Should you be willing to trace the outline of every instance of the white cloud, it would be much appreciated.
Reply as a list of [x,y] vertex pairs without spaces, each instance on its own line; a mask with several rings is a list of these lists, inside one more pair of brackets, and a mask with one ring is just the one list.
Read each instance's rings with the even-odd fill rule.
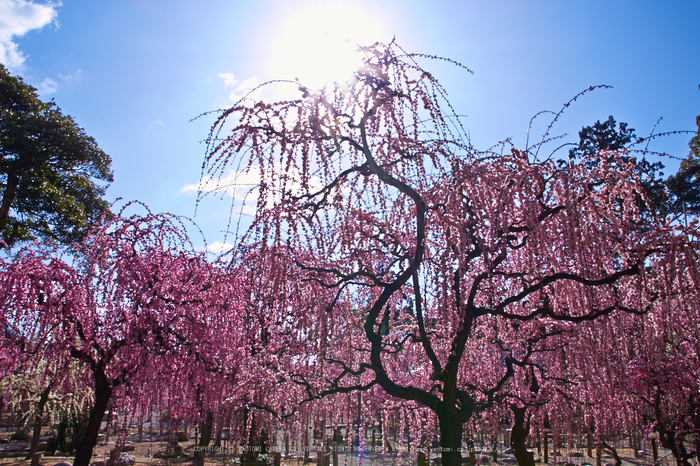
[[233,86],[237,81],[233,73],[220,73],[219,76],[225,80],[224,84],[224,88],[227,88]]
[[39,84],[37,90],[40,96],[44,98],[56,92],[58,88],[58,84],[53,80],[47,77]]
[[[231,196],[234,200],[243,202],[244,206],[242,212],[251,215],[255,214],[255,208],[259,195],[258,191],[261,181],[261,173],[258,167],[253,166],[246,171],[238,172],[230,169],[227,175],[216,178],[204,176],[199,183],[186,185],[181,189],[181,193],[219,193]],[[286,185],[285,190],[293,194],[299,194],[302,188],[300,182],[301,176],[297,169],[286,172]],[[269,187],[281,185],[280,177],[283,172],[279,165],[273,170],[268,171],[266,184]],[[320,180],[315,176],[310,178],[308,184],[312,191],[320,188]],[[279,200],[280,193],[276,192],[274,196],[268,199],[268,207]]]
[[227,242],[223,242],[223,243],[217,240],[212,244],[207,246],[207,250],[210,252],[217,254],[231,250],[233,247],[233,245]]
[[163,127],[165,126],[161,119],[156,119],[150,123],[150,127],[154,127],[158,126],[159,127]]
[[251,92],[260,85],[259,78],[255,77],[250,78],[243,81],[236,80],[234,73],[220,73],[218,77],[224,79],[224,89],[233,88],[233,89],[229,97],[232,102],[238,102],[244,96],[254,101],[260,100],[260,94],[258,90]]
[[68,84],[70,85],[80,83],[82,80],[82,70],[80,69],[76,69],[75,73],[71,75],[67,75],[59,74],[59,77],[63,80]]
[[25,0],[0,0],[0,62],[6,65],[11,72],[16,73],[23,71],[23,64],[26,58],[14,40],[35,29],[40,29],[56,20],[57,12],[56,8],[60,6],[60,2],[40,4]]
[[238,200],[242,200],[246,198],[246,194],[253,188],[259,185],[260,181],[260,170],[256,167],[252,167],[248,172],[237,172],[231,169],[226,176],[218,178],[213,178],[209,176],[204,176],[199,183],[185,185],[180,191],[184,193],[225,193]]

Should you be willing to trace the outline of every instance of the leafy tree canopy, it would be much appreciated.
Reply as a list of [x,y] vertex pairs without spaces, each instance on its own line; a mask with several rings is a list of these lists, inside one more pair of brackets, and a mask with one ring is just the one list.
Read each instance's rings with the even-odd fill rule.
[[665,180],[661,171],[664,167],[661,162],[651,162],[644,157],[640,161],[630,155],[623,155],[612,153],[616,151],[626,151],[633,152],[635,145],[643,143],[646,139],[637,137],[633,128],[629,128],[627,123],[622,122],[618,124],[610,115],[605,122],[598,121],[591,126],[583,127],[579,134],[579,145],[568,152],[570,160],[582,159],[586,158],[596,160],[595,155],[602,151],[611,151],[607,161],[614,164],[616,160],[626,164],[634,164],[634,172],[641,180],[646,196],[654,211],[663,215],[674,214],[700,214],[700,154],[700,115],[697,119],[699,131],[691,140],[689,144],[691,152],[681,163],[679,171]]
[[0,235],[7,245],[38,238],[63,243],[71,243],[83,237],[88,228],[109,212],[109,204],[102,198],[108,183],[112,181],[111,158],[100,149],[94,139],[86,134],[70,116],[64,115],[54,102],[41,102],[34,87],[27,84],[19,77],[12,76],[0,64]]
[[[594,125],[583,127],[579,134],[579,145],[569,151],[569,158],[573,160],[577,159],[600,160],[595,156],[602,151],[607,151],[611,153],[605,160],[609,163],[615,164],[619,162],[627,166],[634,165],[633,173],[641,180],[646,197],[651,204],[654,212],[667,213],[671,207],[668,201],[668,195],[664,185],[662,170],[665,166],[660,162],[649,162],[644,156],[640,161],[630,155],[617,154],[618,150],[624,152],[632,151],[635,145],[644,142],[643,138],[637,137],[633,128],[629,128],[627,123],[620,122],[619,127],[613,116],[609,116],[605,122],[597,121]],[[640,207],[643,211],[647,210],[646,202],[640,202]]]
[[700,208],[700,115],[696,120],[698,127],[698,132],[690,141],[689,146],[691,151],[687,158],[682,161],[678,172],[667,180],[666,184],[675,197],[678,209],[685,213],[692,214],[700,214]]
[[579,134],[579,144],[577,148],[570,149],[570,157],[580,157],[585,156],[592,158],[596,156],[599,151],[603,150],[614,151],[627,149],[632,142],[636,142],[637,138],[633,128],[628,128],[628,124],[623,122],[619,123],[619,128],[614,118],[610,115],[605,122],[598,121],[592,126],[583,127]]

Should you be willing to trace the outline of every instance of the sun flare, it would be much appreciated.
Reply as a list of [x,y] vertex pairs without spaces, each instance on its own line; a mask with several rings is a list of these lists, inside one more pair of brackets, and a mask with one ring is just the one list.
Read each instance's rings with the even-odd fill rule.
[[347,81],[362,64],[362,55],[357,49],[358,45],[367,45],[383,39],[379,21],[360,7],[338,0],[311,3],[287,16],[274,41],[272,71],[274,76],[284,79],[298,79],[305,86],[316,89],[335,82],[340,83]]

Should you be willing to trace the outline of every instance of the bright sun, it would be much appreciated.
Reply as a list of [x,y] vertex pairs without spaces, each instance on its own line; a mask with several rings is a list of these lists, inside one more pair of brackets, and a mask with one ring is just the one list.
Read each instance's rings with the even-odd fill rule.
[[339,0],[311,3],[286,16],[273,45],[273,57],[272,70],[273,76],[284,79],[299,79],[301,83],[308,87],[317,89],[335,82],[344,82],[352,77],[352,73],[361,65],[362,56],[357,50],[357,45],[368,45],[384,39],[378,20],[357,6]]

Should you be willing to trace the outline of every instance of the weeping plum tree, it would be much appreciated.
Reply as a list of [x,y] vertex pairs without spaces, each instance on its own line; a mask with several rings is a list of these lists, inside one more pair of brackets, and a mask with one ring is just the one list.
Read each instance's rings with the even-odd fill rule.
[[[298,387],[284,393],[305,400],[379,387],[389,396],[430,409],[438,420],[443,465],[460,465],[463,425],[476,413],[504,400],[519,401],[505,388],[524,369],[542,377],[543,368],[535,359],[568,339],[578,325],[620,312],[644,314],[671,292],[652,279],[654,267],[663,263],[668,242],[688,241],[660,220],[642,225],[639,199],[646,195],[631,160],[612,153],[586,155],[572,164],[537,159],[535,149],[501,154],[476,151],[468,142],[439,82],[417,63],[426,56],[407,54],[393,44],[365,48],[365,64],[346,85],[316,91],[297,83],[300,98],[272,103],[243,101],[222,113],[213,126],[203,172],[207,176],[219,175],[232,168],[243,189],[255,176],[260,180],[247,197],[256,199],[254,222],[242,238],[248,254],[241,258],[280,286],[258,289],[256,300],[270,304],[266,319],[277,330],[266,335],[290,342],[277,347],[278,380]],[[305,347],[294,343],[302,339],[309,342]]]
[[36,254],[27,254],[25,249],[10,261],[0,260],[0,305],[2,309],[0,320],[5,332],[0,343],[0,352],[3,360],[9,363],[4,369],[8,370],[9,377],[2,376],[3,385],[10,385],[11,398],[28,395],[34,412],[32,442],[28,455],[28,459],[35,453],[39,443],[42,422],[47,404],[56,391],[72,389],[68,381],[70,357],[64,346],[55,340],[57,321],[55,311],[58,307],[53,299],[55,295],[66,296],[70,294],[71,269],[62,261]]
[[[223,355],[210,350],[207,346],[212,340],[208,326],[216,316],[230,315],[237,310],[227,290],[235,289],[235,282],[227,274],[226,287],[218,287],[222,274],[200,254],[194,252],[181,226],[173,216],[149,214],[145,216],[117,216],[86,236],[84,242],[76,247],[76,258],[69,263],[46,251],[31,248],[22,250],[9,262],[2,262],[3,285],[0,289],[3,322],[12,323],[20,332],[20,338],[33,342],[40,338],[50,343],[51,351],[42,356],[76,360],[85,370],[84,382],[94,394],[90,404],[85,434],[76,447],[75,466],[89,465],[102,420],[109,404],[125,394],[135,394],[156,375],[171,381],[184,377],[201,375],[209,362],[235,357],[234,351]],[[231,348],[227,343],[237,334],[225,332],[215,337],[222,347]]]
[[[601,380],[605,386],[598,387],[606,403],[614,402],[614,398],[628,400],[627,410],[632,410],[639,418],[644,420],[646,429],[657,433],[661,445],[669,450],[679,465],[688,466],[700,453],[700,404],[698,395],[700,388],[700,341],[697,330],[700,320],[700,309],[698,305],[699,265],[697,252],[680,244],[676,244],[672,256],[673,266],[658,275],[657,279],[669,283],[681,291],[663,302],[645,319],[627,316],[627,324],[611,331],[617,333],[618,348],[613,348],[611,344],[598,338],[591,338],[597,345],[596,354],[608,354],[612,356],[596,361],[609,377]],[[610,393],[610,387],[614,387],[614,393]],[[608,407],[604,405],[602,409],[608,411]]]

